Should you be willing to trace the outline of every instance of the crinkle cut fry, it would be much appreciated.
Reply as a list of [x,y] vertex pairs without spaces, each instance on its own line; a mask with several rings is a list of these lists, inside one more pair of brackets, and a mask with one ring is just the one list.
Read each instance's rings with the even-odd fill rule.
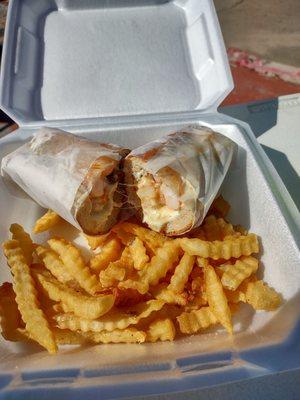
[[236,233],[232,225],[228,223],[222,218],[217,218],[213,215],[211,215],[207,217],[206,218],[203,225],[203,229],[205,233],[206,239],[206,240],[210,241],[219,240],[223,240],[226,236],[235,235]]
[[59,223],[63,219],[54,211],[49,209],[45,214],[36,221],[33,231],[35,234],[47,231],[48,230]]
[[169,289],[165,286],[165,285],[162,284],[158,285],[152,290],[152,294],[154,297],[163,301],[167,304],[175,304],[179,305],[184,306],[187,304],[187,297],[188,297],[187,293],[181,292],[183,293],[177,293]]
[[135,289],[139,291],[139,293],[143,294],[147,293],[150,285],[156,285],[161,278],[165,277],[168,271],[178,259],[179,255],[179,247],[176,241],[168,241],[160,248],[156,251],[156,255],[153,256],[151,260],[139,273],[139,278],[135,279],[129,279],[119,283],[119,288],[126,289],[126,288]]
[[106,243],[102,248],[100,253],[94,256],[90,261],[90,266],[93,271],[93,272],[98,274],[103,270],[108,267],[109,264],[119,259],[121,255],[122,248],[119,240],[118,239],[113,237],[113,238]]
[[233,333],[233,329],[231,319],[231,314],[227,299],[226,297],[220,280],[214,269],[211,265],[204,265],[204,276],[206,293],[209,306],[211,310],[219,321],[231,335]]
[[40,260],[51,273],[53,275],[57,278],[56,279],[62,283],[67,283],[73,279],[73,277],[69,274],[60,258],[56,252],[50,249],[48,249],[42,246],[38,246],[35,250],[36,255],[37,255]]
[[113,294],[109,294],[100,296],[87,296],[71,288],[64,285],[58,281],[47,271],[40,270],[34,272],[35,277],[51,299],[58,302],[61,302],[67,306],[68,310],[73,312],[76,315],[92,319],[98,318],[108,312],[113,307],[115,298]]
[[126,275],[126,269],[119,266],[117,261],[115,262],[110,263],[108,267],[100,272],[99,277],[101,283],[103,287],[107,288],[112,287],[117,283],[124,280],[124,279]]
[[147,263],[149,262],[149,258],[147,254],[146,253],[146,249],[143,244],[142,240],[139,238],[137,236],[129,247],[133,261],[134,267],[137,270],[142,270]]
[[20,335],[17,329],[22,326],[22,321],[21,317],[15,298],[15,294],[11,283],[5,282],[0,286],[0,312],[1,332],[2,336],[7,340],[12,341],[20,341]]
[[82,332],[82,336],[93,343],[105,343],[103,344],[110,343],[141,343],[145,342],[146,338],[146,333],[135,328],[127,328],[122,330],[118,329],[108,332],[109,331],[93,332]]
[[87,266],[86,266],[78,249],[74,246],[63,239],[57,239],[53,238],[53,239],[48,240],[48,245],[49,244],[52,250],[56,251],[59,255],[63,262],[65,267],[70,275],[78,282],[81,287],[91,294],[95,294],[96,292],[101,290],[101,285],[99,281],[97,276],[93,274]]
[[195,333],[201,330],[201,329],[205,329],[212,325],[217,324],[218,320],[215,315],[209,307],[201,307],[200,309],[189,312],[184,312],[180,315],[177,318],[181,332],[186,334],[190,334]]
[[211,212],[216,214],[220,217],[225,218],[228,213],[230,209],[230,204],[224,199],[222,195],[220,195],[214,200],[209,211],[211,214]]
[[220,258],[227,260],[231,258],[238,258],[242,256],[248,256],[254,253],[259,253],[259,246],[257,236],[254,234],[248,234],[250,235],[228,238],[223,241],[215,241],[211,242],[198,239],[191,239],[187,238],[177,239],[184,251],[191,255],[194,255],[206,258],[212,258],[213,260],[222,259]]
[[34,282],[31,276],[29,267],[26,262],[25,258],[21,249],[18,241],[14,240],[10,240],[3,244],[4,253],[7,258],[13,277],[13,287],[16,294],[16,301],[27,331],[29,332],[31,338],[47,349],[51,354],[56,353],[57,348],[53,334],[49,327],[48,322],[43,312],[39,307],[37,296],[37,292],[35,288]]
[[258,261],[256,258],[249,256],[243,256],[232,265],[226,265],[224,272],[221,279],[222,284],[225,288],[233,291],[236,290],[243,281],[257,271],[258,267]]
[[162,235],[149,229],[143,227],[136,224],[127,222],[123,222],[118,225],[123,231],[133,234],[140,238],[143,242],[145,242],[154,253],[156,252],[157,248],[162,247],[165,242],[168,239]]
[[18,241],[21,249],[25,258],[27,263],[30,265],[32,262],[32,255],[34,250],[34,246],[32,240],[30,236],[24,229],[21,225],[15,223],[10,226],[10,231],[12,234],[12,239]]
[[151,342],[164,341],[173,341],[175,337],[176,333],[176,330],[174,324],[170,318],[166,318],[162,319],[158,318],[151,323],[147,331],[147,341]]
[[91,235],[83,234],[83,236],[86,240],[89,246],[92,250],[94,250],[105,245],[109,240],[109,239],[113,238],[114,234],[114,233],[110,231],[110,232],[104,234],[91,236],[93,235]]
[[153,312],[160,310],[163,306],[165,302],[158,300],[151,300],[147,302],[138,304],[128,309],[127,312],[116,310],[96,320],[85,319],[71,314],[59,314],[54,317],[59,328],[64,329],[69,329],[73,331],[81,331],[86,332],[93,331],[91,332],[111,331],[118,329],[124,329],[131,325],[137,324],[141,319],[146,318]]
[[254,282],[250,282],[247,284],[246,293],[245,291],[246,302],[250,304],[255,310],[261,310],[272,311],[278,308],[282,302],[282,296],[278,293],[272,288],[262,281],[260,280]]
[[158,249],[155,256],[153,256],[149,264],[141,271],[140,276],[142,281],[150,285],[156,285],[161,278],[165,277],[166,273],[171,269],[174,263],[178,260],[179,256],[179,246],[175,240],[174,241],[166,242],[162,247]]
[[176,267],[174,273],[168,286],[168,289],[177,293],[183,292],[185,286],[189,278],[189,276],[193,268],[196,258],[195,256],[189,256],[191,255],[185,253]]

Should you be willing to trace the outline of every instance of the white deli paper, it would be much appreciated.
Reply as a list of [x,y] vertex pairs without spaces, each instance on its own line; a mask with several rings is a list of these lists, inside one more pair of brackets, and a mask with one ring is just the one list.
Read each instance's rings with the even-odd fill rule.
[[78,200],[76,196],[79,188],[94,161],[103,156],[119,161],[122,157],[119,153],[120,147],[113,145],[114,149],[106,148],[106,146],[94,141],[90,141],[58,129],[48,128],[42,128],[33,136],[32,140],[3,158],[1,166],[1,173],[3,177],[8,176],[15,182],[40,205],[45,208],[50,208],[67,221],[79,229],[82,229],[76,219],[76,212],[89,193],[92,188],[83,196]]

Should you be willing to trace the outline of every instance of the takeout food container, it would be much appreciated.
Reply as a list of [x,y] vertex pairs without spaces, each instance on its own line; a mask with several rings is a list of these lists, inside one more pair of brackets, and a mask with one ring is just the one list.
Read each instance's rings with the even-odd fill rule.
[[[247,125],[218,113],[216,108],[233,87],[221,34],[212,2],[208,0],[109,0],[10,0],[2,62],[0,102],[2,107],[21,127],[0,141],[1,158],[28,140],[40,126],[58,127],[91,139],[132,148],[188,125],[205,125],[233,139],[239,146],[237,158],[222,187],[222,194],[231,204],[230,220],[260,235],[262,242],[262,273],[265,281],[283,295],[285,303],[278,311],[270,313],[252,311],[242,307],[235,317],[235,333],[232,339],[222,330],[189,337],[172,342],[136,345],[103,345],[79,348],[65,348],[57,355],[51,356],[37,347],[0,341],[0,397],[13,394],[24,398],[29,392],[38,395],[43,391],[43,398],[79,398],[101,394],[101,399],[187,390],[300,367],[299,310],[300,288],[299,215],[282,182]],[[0,185],[0,203],[1,207],[0,240],[6,240],[10,223],[21,222],[29,231],[42,211],[38,205],[24,194],[6,186],[1,178]],[[1,281],[9,279],[8,269],[1,268]]]

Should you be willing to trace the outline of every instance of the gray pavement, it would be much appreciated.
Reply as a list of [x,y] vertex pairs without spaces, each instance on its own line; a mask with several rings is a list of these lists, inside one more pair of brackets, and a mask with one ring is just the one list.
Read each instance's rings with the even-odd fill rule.
[[300,0],[214,0],[225,41],[227,47],[237,47],[241,49],[256,53],[271,60],[300,67]]
[[[256,53],[271,60],[300,67],[300,0],[214,0],[217,10],[221,26],[227,47],[237,47],[241,49]],[[2,43],[2,39],[5,21],[7,1],[0,1],[0,43]]]

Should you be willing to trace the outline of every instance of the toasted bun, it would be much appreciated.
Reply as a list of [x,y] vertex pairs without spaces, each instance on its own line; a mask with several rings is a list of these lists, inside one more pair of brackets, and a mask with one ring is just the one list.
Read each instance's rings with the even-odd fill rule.
[[143,213],[142,209],[141,202],[137,194],[137,183],[134,177],[134,171],[138,171],[138,170],[143,167],[139,167],[139,163],[140,159],[137,157],[126,157],[124,161],[124,170],[123,168],[125,179],[127,198],[127,202],[129,207],[133,207],[135,209],[135,213],[139,221],[143,221]]
[[[124,202],[123,188],[121,184],[124,180],[124,175],[122,171],[123,158],[120,162],[114,159],[106,156],[99,157],[91,166],[90,169],[80,187],[76,196],[78,200],[77,204],[79,204],[75,213],[76,218],[82,229],[86,233],[92,235],[100,234],[108,232],[111,227],[117,222],[121,207]],[[91,185],[90,183],[95,178],[95,174],[99,180],[109,179],[113,181],[107,181],[109,189],[108,199],[101,209],[98,211],[93,210],[92,201],[89,194],[87,195]],[[110,145],[105,145],[108,149],[116,151],[123,157],[130,151],[126,149],[121,149]]]
[[122,200],[122,196],[119,192],[119,190],[115,190],[111,197],[108,201],[103,209],[98,213],[92,213],[92,205],[91,201],[89,197],[86,198],[82,205],[79,209],[76,215],[76,218],[82,229],[84,233],[91,235],[95,235],[100,234],[107,233],[116,222],[120,211],[120,206],[116,206],[115,203],[119,204]]

